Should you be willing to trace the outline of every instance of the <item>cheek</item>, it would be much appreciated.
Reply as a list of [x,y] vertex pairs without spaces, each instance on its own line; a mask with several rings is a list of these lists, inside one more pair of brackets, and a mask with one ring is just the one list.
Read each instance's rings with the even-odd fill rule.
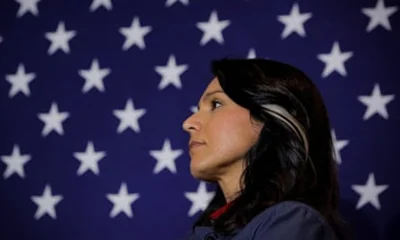
[[219,121],[218,124],[216,123],[211,124],[207,134],[210,138],[210,142],[213,150],[217,153],[221,153],[232,152],[232,150],[235,150],[235,147],[242,145],[245,137],[243,126],[243,122],[233,117],[225,121]]
[[208,139],[217,150],[227,149],[228,150],[235,151],[235,148],[245,148],[249,147],[253,144],[256,137],[256,131],[252,125],[248,115],[242,112],[232,111],[232,112],[225,114],[219,118],[214,119],[210,122],[207,127],[207,135]]
[[200,148],[193,154],[192,161],[192,170],[199,170],[206,171],[217,170],[221,168],[224,168],[240,160],[243,156],[254,143],[256,137],[255,133],[250,124],[248,117],[244,116],[238,116],[238,114],[233,114],[230,116],[225,115],[223,118],[216,118],[210,121],[204,131],[206,137],[207,145],[204,147]]

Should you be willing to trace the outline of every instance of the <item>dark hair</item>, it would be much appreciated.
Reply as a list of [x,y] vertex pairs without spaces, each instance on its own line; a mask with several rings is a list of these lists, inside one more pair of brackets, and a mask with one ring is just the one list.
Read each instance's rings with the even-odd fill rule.
[[[214,221],[209,218],[209,214],[226,203],[221,189],[217,187],[215,196],[207,208],[193,226],[213,226],[216,232],[229,233],[247,224],[254,217],[266,208],[283,201],[290,200],[303,202],[319,211],[337,232],[339,238],[341,233],[342,220],[338,212],[339,194],[339,189],[337,177],[337,164],[335,160],[335,153],[331,135],[331,127],[327,111],[321,95],[311,80],[300,70],[288,64],[266,59],[224,59],[213,61],[211,66],[212,72],[217,78],[224,92],[237,104],[249,110],[251,117],[264,123],[258,141],[248,152],[245,159],[245,169],[242,175],[243,189],[227,211]],[[278,106],[287,112],[274,111],[268,106]],[[303,139],[301,133],[305,134]],[[290,115],[294,118],[289,119]]]

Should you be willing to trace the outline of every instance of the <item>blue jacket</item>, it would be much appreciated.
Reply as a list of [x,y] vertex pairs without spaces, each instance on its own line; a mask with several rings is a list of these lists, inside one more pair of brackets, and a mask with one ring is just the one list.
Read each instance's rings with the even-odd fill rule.
[[211,227],[196,227],[193,233],[189,236],[188,240],[337,240],[334,232],[330,225],[325,221],[321,214],[311,207],[299,202],[290,201],[286,201],[275,205],[265,210],[258,215],[242,229],[235,232],[233,236],[220,236],[213,231]]

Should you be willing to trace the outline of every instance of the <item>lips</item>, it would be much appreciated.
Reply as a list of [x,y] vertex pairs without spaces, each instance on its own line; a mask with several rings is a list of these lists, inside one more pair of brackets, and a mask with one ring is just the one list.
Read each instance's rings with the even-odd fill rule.
[[205,144],[204,142],[195,141],[191,141],[189,144],[189,148],[190,150],[196,148]]

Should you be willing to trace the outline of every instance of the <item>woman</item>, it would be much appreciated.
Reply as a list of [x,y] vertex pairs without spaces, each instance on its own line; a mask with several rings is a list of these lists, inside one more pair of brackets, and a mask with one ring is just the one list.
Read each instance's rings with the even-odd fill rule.
[[342,222],[337,211],[339,195],[336,164],[331,135],[331,128],[327,112],[320,93],[308,77],[301,71],[287,64],[265,59],[225,59],[212,62],[212,72],[215,77],[210,83],[203,94],[198,106],[198,111],[183,122],[183,127],[190,135],[190,172],[198,180],[217,183],[216,195],[208,207],[194,224],[193,231],[188,239],[275,240],[292,240],[296,239],[319,240],[331,240],[342,239]]

